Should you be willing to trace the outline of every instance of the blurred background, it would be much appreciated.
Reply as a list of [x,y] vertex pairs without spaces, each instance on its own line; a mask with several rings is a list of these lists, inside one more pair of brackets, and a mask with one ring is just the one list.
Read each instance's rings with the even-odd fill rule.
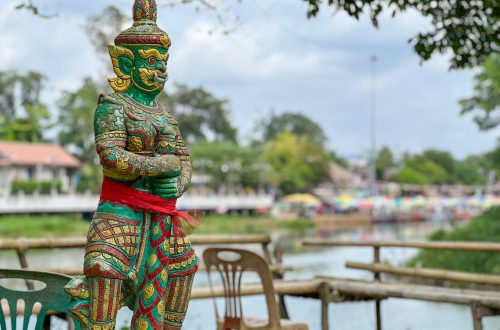
[[[306,278],[319,273],[364,277],[364,273],[343,268],[345,259],[370,259],[370,250],[344,248],[319,252],[301,247],[302,238],[330,238],[348,240],[425,240],[429,239],[498,241],[500,236],[500,182],[500,149],[497,145],[500,103],[499,6],[495,1],[366,1],[274,0],[270,1],[230,0],[159,0],[158,24],[172,39],[168,69],[170,79],[160,99],[173,113],[190,148],[194,173],[190,189],[177,203],[181,209],[204,209],[208,217],[197,233],[228,234],[267,233],[292,269],[286,278]],[[93,140],[93,115],[99,94],[112,92],[106,80],[113,75],[106,46],[131,22],[131,0],[70,2],[59,0],[4,0],[0,8],[0,238],[85,236],[99,196],[102,175]],[[465,307],[410,301],[389,301],[384,306],[387,329],[469,329],[470,317]],[[465,271],[500,273],[499,263],[447,258],[394,249],[382,256],[396,264],[417,264]],[[344,313],[335,312],[337,329],[367,329],[373,326],[373,317],[356,318],[352,316],[374,312],[362,303],[350,306],[341,304]],[[291,298],[291,314],[318,330],[320,317],[309,317],[320,308],[313,302]],[[81,267],[82,258],[80,249],[63,261],[50,251],[32,258],[31,263]],[[186,329],[201,329],[200,319],[214,317],[203,307],[206,302],[194,301],[188,315]],[[15,255],[0,255],[0,267],[17,266]],[[404,314],[395,310],[419,311]],[[493,319],[487,326],[499,326]]]

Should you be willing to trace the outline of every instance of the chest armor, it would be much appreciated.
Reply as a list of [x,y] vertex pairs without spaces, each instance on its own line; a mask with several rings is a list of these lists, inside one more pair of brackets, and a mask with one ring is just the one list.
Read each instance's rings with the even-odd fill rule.
[[159,147],[164,155],[166,150],[168,154],[174,154],[176,147],[176,137],[178,133],[177,122],[168,112],[164,110],[162,106],[150,107],[140,106],[136,104],[127,104],[125,108],[125,122],[127,133],[127,143],[125,149],[131,152],[147,156],[154,156]]

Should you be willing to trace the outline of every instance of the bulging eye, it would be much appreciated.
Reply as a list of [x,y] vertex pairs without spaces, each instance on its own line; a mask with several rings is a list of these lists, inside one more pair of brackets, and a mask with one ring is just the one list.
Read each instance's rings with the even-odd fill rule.
[[152,65],[156,63],[156,59],[152,57],[149,59],[149,63]]

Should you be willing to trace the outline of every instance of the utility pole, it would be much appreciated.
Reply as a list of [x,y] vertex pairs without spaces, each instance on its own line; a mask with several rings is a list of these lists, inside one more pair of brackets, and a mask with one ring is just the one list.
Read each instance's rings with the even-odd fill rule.
[[376,189],[376,125],[376,74],[377,76],[376,66],[378,59],[376,54],[374,54],[370,57],[371,63],[371,89],[370,112],[370,140],[371,144],[369,162],[369,181],[368,179],[370,193],[375,195]]

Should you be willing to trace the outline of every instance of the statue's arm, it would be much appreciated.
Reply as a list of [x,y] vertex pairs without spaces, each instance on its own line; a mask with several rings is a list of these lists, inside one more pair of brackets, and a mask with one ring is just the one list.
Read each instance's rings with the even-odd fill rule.
[[[191,181],[192,173],[192,167],[189,152],[177,126],[173,126],[175,127],[175,148],[173,154],[180,160],[180,174],[175,180],[177,183],[175,193],[175,197],[180,197],[187,189]],[[163,145],[162,142],[164,140],[169,140],[169,135],[160,135],[159,140],[159,144],[157,145],[156,152],[158,154],[167,154],[173,152],[169,149],[168,144]],[[168,182],[172,182],[172,180],[167,180],[161,184],[164,185]],[[172,197],[173,194],[168,197],[173,198]]]
[[96,149],[103,167],[110,170],[123,174],[130,175],[161,176],[171,171],[180,171],[180,162],[178,157],[174,155],[165,155],[158,157],[148,157],[135,154],[126,150],[127,136],[125,122],[125,113],[122,107],[114,104],[104,102],[99,104],[95,113],[94,122]]
[[188,188],[191,181],[192,175],[192,163],[191,163],[189,151],[177,127],[176,142],[176,150],[174,154],[179,157],[181,170],[180,168],[179,185],[179,194],[182,195]]

